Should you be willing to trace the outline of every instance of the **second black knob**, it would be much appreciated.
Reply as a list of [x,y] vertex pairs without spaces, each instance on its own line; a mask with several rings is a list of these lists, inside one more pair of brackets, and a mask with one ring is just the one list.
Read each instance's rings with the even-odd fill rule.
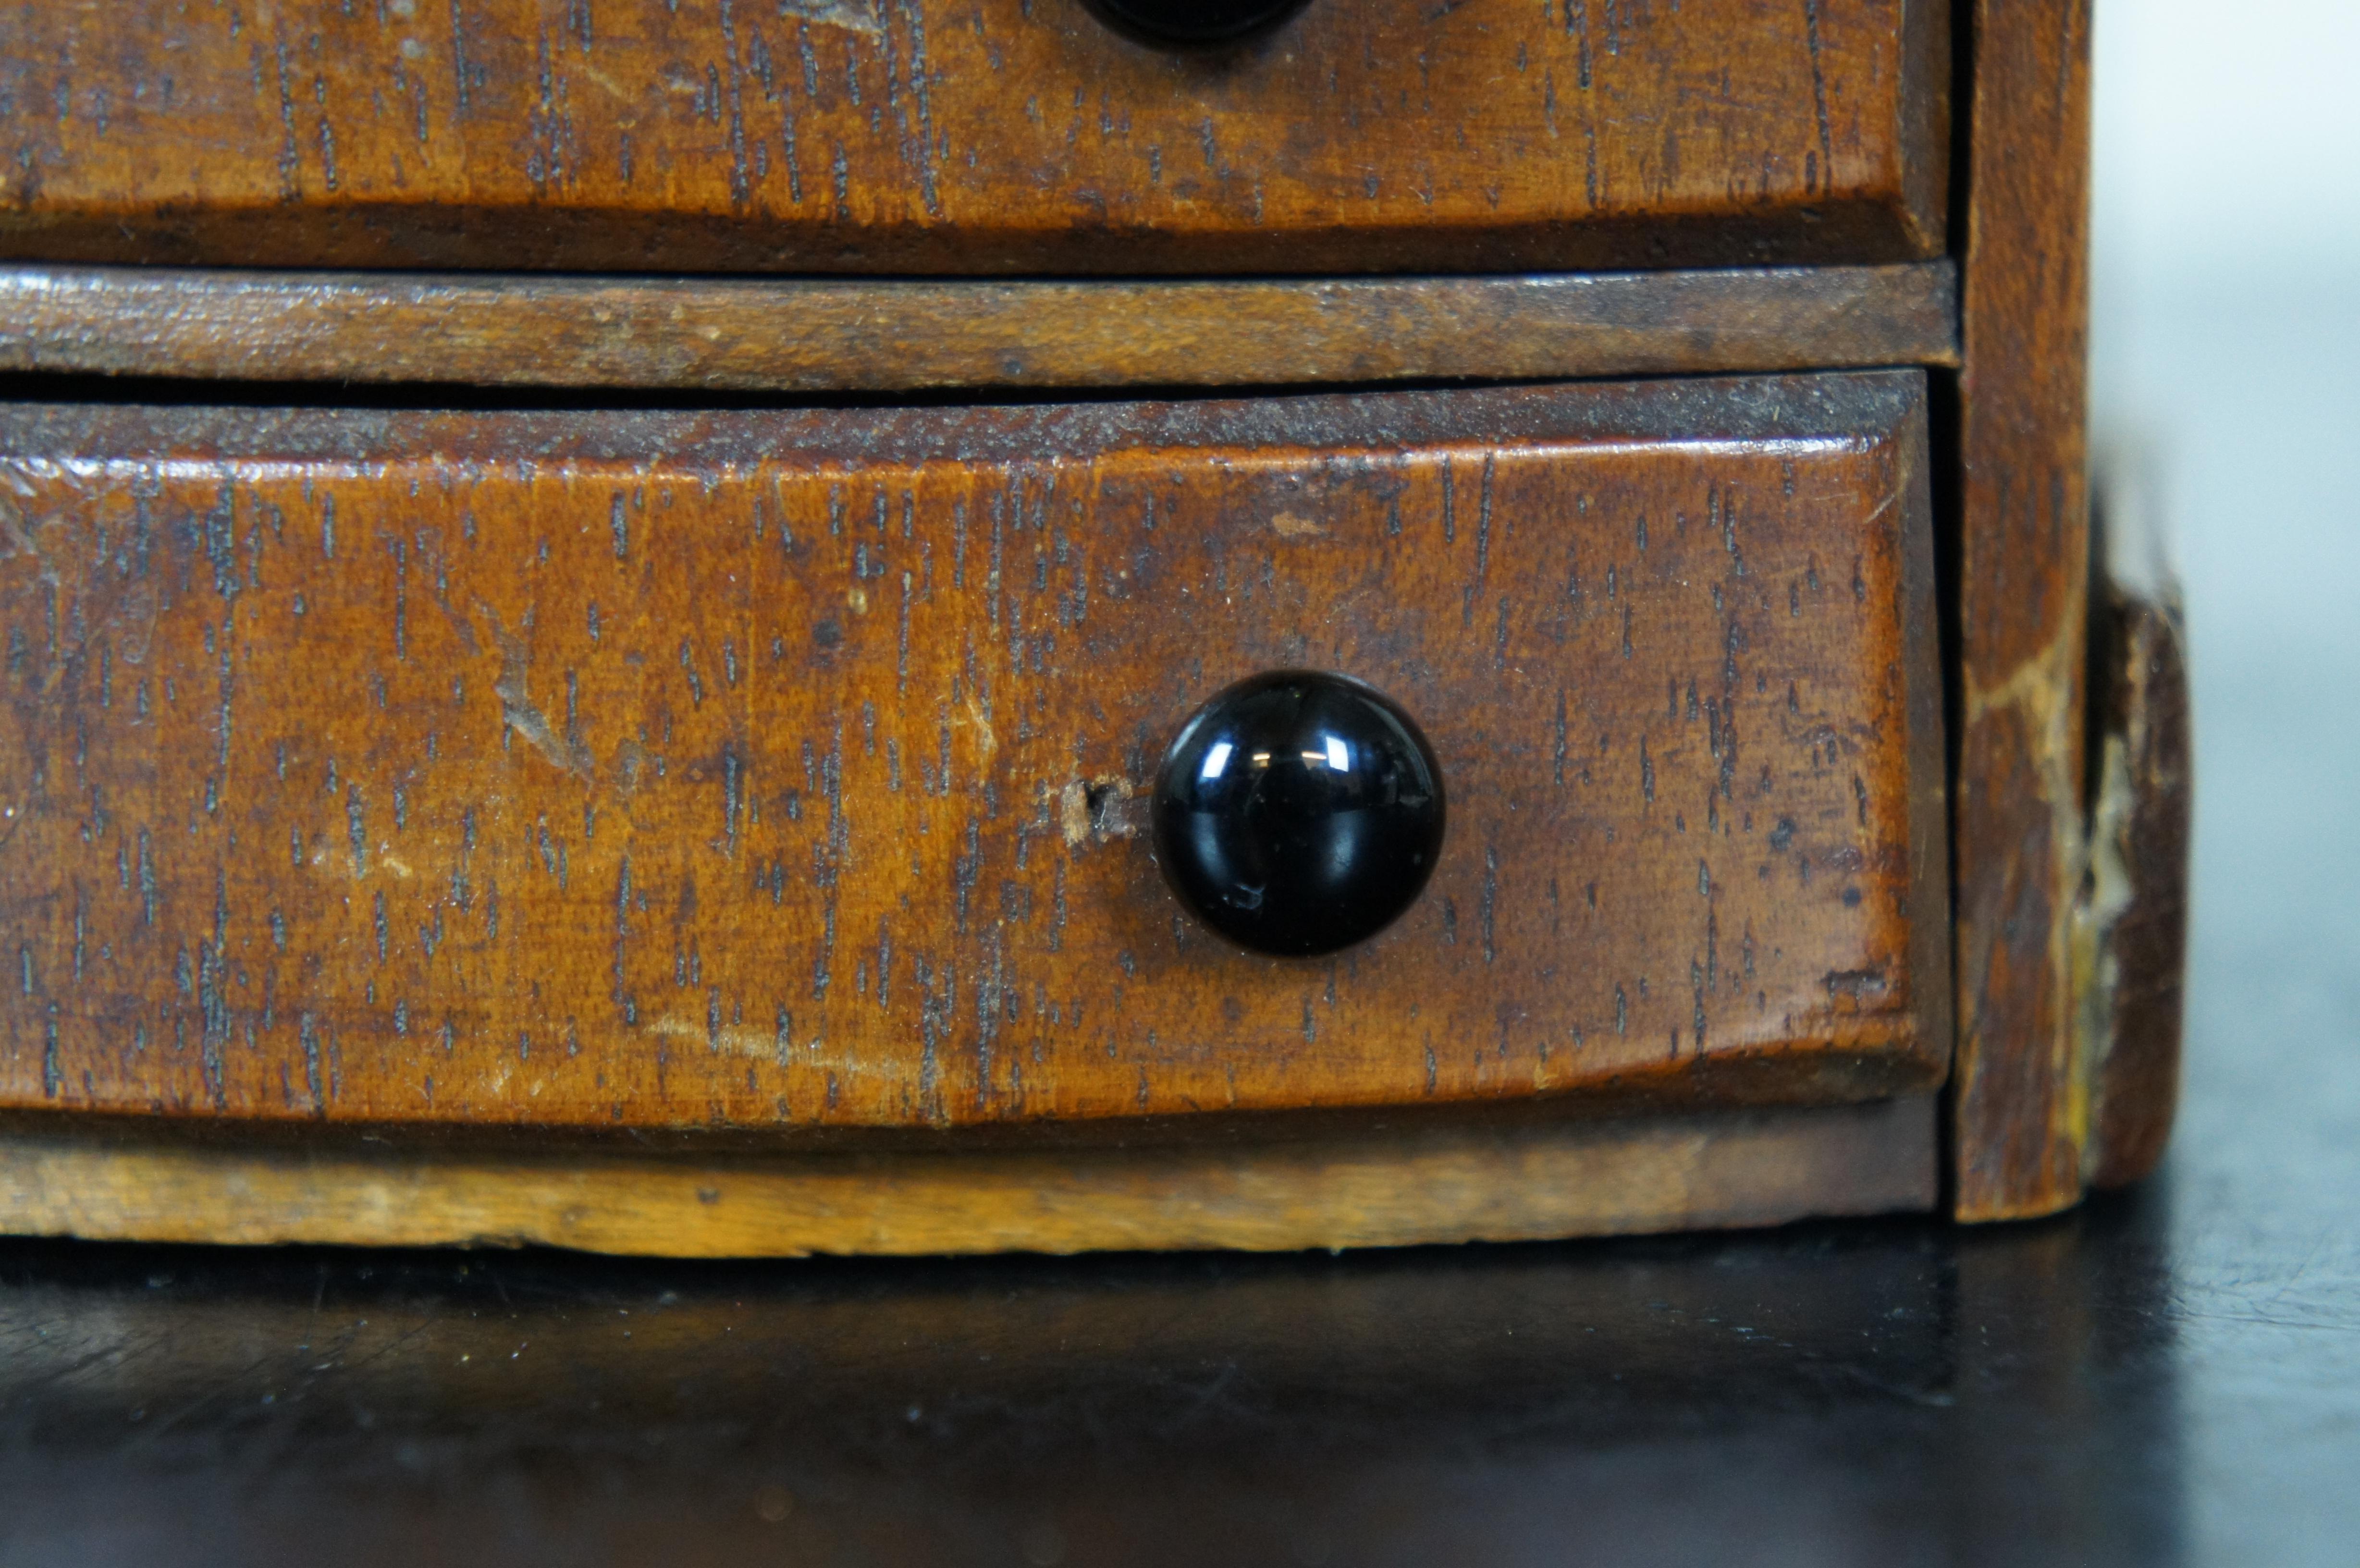
[[1164,48],[1205,49],[1238,42],[1279,25],[1303,7],[1306,0],[1087,0],[1094,9],[1115,28],[1142,42]]

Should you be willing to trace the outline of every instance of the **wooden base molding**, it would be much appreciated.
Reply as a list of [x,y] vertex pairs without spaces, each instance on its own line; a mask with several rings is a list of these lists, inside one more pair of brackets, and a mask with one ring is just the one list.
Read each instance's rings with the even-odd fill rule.
[[1938,1200],[1935,1100],[1913,1096],[1858,1105],[1656,1118],[1415,1129],[1401,1121],[1358,1137],[1300,1143],[1081,1150],[711,1159],[432,1152],[342,1138],[304,1147],[235,1148],[131,1136],[0,1133],[0,1232],[158,1242],[412,1246],[550,1246],[605,1253],[716,1258],[1217,1248],[1260,1250],[1496,1241],[1775,1225],[1802,1218],[1929,1211]]

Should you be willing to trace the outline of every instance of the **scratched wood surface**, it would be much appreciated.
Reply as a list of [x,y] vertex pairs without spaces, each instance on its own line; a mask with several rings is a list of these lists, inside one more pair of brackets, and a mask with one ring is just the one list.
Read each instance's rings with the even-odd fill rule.
[[2078,1047],[2073,929],[2085,871],[2085,677],[2090,626],[2086,352],[2090,8],[2086,0],[1978,0],[1965,258],[1960,439],[1961,538],[1958,575],[1961,717],[1956,800],[1959,1048],[1955,1094],[1956,1210],[1963,1219],[1998,1219],[2053,1213],[2080,1200],[2091,1128],[2091,1065]]
[[[1879,374],[1183,404],[841,412],[481,414],[21,406],[0,414],[0,605],[7,703],[0,748],[1,1105],[198,1117],[642,1127],[928,1126],[1580,1094],[1682,1103],[1865,1098],[1935,1083],[1948,1064],[1941,791],[1921,374]],[[1191,927],[1164,891],[1138,826],[1161,749],[1196,702],[1249,671],[1311,664],[1370,679],[1423,719],[1450,783],[1450,838],[1423,901],[1371,943],[1317,964],[1248,957]]]
[[1956,364],[1955,270],[1942,260],[1885,267],[1405,278],[1136,280],[617,278],[19,266],[0,268],[0,369],[209,378],[830,392],[969,387],[1223,386],[1427,378],[1526,379]]
[[1076,0],[387,0],[346,1],[122,0],[106,5],[18,5],[0,12],[0,254],[18,259],[295,267],[478,267],[646,270],[1020,272],[1565,268],[1919,259],[1941,253],[1950,20],[1939,0],[1687,0],[1679,5],[1541,0],[1320,0],[1263,43],[1213,58],[1162,54],[1119,38]]
[[1342,1138],[1176,1143],[1094,1150],[1086,1160],[1049,1149],[794,1154],[716,1160],[580,1151],[562,1155],[404,1147],[316,1135],[295,1146],[249,1147],[104,1133],[0,1130],[0,1233],[234,1245],[552,1246],[617,1254],[720,1257],[1209,1248],[1260,1250],[1514,1240],[1780,1224],[1805,1217],[1928,1211],[1939,1193],[1934,1096],[1918,1094],[1853,1105],[1757,1109],[1489,1127],[1416,1122]]

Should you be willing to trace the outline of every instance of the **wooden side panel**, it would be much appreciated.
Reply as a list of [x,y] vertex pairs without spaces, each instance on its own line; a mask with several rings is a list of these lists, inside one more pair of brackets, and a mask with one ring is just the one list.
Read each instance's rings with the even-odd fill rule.
[[1956,1073],[1956,1211],[1962,1219],[1995,1219],[2052,1213],[2079,1200],[2089,1124],[2088,1069],[2076,1049],[2071,916],[2082,877],[2084,669],[2088,631],[2086,348],[2089,13],[2086,0],[1976,0],[1967,248],[1962,276],[1961,534],[1959,575],[1963,713],[1955,786],[1959,1048]]
[[2193,799],[2192,732],[2186,634],[2179,581],[2167,561],[2151,516],[2142,515],[2127,475],[2114,473],[2096,502],[2105,570],[2093,653],[2100,786],[2091,833],[2092,890],[2082,911],[2086,953],[2081,1007],[2096,1106],[2088,1167],[2092,1186],[2119,1188],[2153,1171],[2168,1143],[2179,1100]]
[[1937,1201],[1936,1114],[1930,1095],[1854,1105],[1475,1128],[1403,1125],[1352,1139],[1094,1150],[690,1160],[606,1155],[541,1158],[392,1149],[316,1139],[299,1149],[256,1149],[0,1131],[0,1233],[228,1244],[554,1246],[609,1253],[719,1257],[1213,1248],[1256,1250],[1516,1240],[1772,1225],[1806,1217],[1927,1211]]
[[105,5],[18,4],[0,11],[0,255],[23,259],[248,266],[538,267],[628,271],[995,272],[1576,268],[1918,259],[1941,254],[1947,10],[1932,0],[1686,0],[1683,5],[1322,0],[1263,43],[1214,58],[1166,56],[1117,38],[1077,0],[869,0],[760,5],[736,0],[438,0],[362,5],[119,0]]
[[986,387],[1251,386],[1415,379],[1532,379],[1957,364],[1957,307],[1953,265],[1944,260],[1879,267],[1402,278],[1102,280],[618,278],[0,267],[0,369],[201,378],[828,392]]
[[[817,413],[483,415],[17,408],[0,417],[1,942],[15,978],[0,1006],[0,1103],[198,1117],[644,1127],[898,1127],[1590,1094],[1664,1102],[1860,1099],[1933,1083],[1948,1062],[1922,377],[1887,374],[1202,404]],[[1143,794],[1170,735],[1205,696],[1254,670],[1311,665],[1368,678],[1422,717],[1449,779],[1451,833],[1424,901],[1371,944],[1317,964],[1249,958],[1193,929],[1164,892],[1140,831]]]

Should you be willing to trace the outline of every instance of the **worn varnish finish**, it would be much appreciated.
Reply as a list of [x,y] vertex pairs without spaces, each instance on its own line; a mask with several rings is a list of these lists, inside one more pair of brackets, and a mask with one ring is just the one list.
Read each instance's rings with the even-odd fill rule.
[[1260,385],[1422,378],[1512,379],[1957,364],[1955,270],[1945,260],[1888,267],[1414,278],[1060,281],[631,278],[0,267],[0,369],[190,377],[826,392],[945,387]]
[[2090,1127],[2089,1063],[2077,1047],[2072,913],[2083,879],[2083,700],[2089,628],[2086,415],[2087,207],[2089,8],[2085,0],[1978,0],[1963,303],[1959,572],[1962,724],[1956,762],[1957,942],[1959,1035],[1956,1088],[1957,1213],[1966,1219],[1994,1219],[2056,1212],[2080,1199]]
[[1346,1139],[1170,1143],[1077,1153],[1040,1150],[805,1155],[694,1160],[638,1153],[497,1154],[314,1139],[300,1148],[239,1148],[70,1132],[0,1133],[0,1228],[11,1234],[246,1244],[557,1246],[606,1253],[727,1257],[1218,1247],[1249,1250],[1516,1240],[1779,1224],[1804,1217],[1927,1211],[1939,1189],[1934,1100],[1922,1094],[1855,1105],[1697,1113],[1644,1118],[1532,1122],[1507,1127],[1438,1127],[1415,1117]]
[[17,5],[0,16],[0,254],[13,258],[199,265],[940,272],[1493,269],[1911,260],[1940,254],[1947,136],[1947,7],[1931,0],[1686,0],[1681,5],[1320,1],[1267,40],[1214,58],[1164,55],[1120,38],[1076,0],[788,0],[782,5],[472,0],[244,7],[219,0],[126,0],[105,6]]
[[[1891,374],[1195,404],[839,413],[475,415],[19,407],[0,418],[6,658],[0,951],[11,956],[0,1096],[9,1105],[203,1117],[650,1126],[933,1125],[1588,1094],[1670,1102],[1863,1098],[1930,1085],[1946,1069],[1941,798],[1920,376]],[[1294,664],[1369,679],[1419,715],[1451,781],[1452,834],[1424,900],[1368,946],[1317,964],[1242,956],[1180,919],[1139,835],[1141,796],[1178,720],[1238,675]]]

